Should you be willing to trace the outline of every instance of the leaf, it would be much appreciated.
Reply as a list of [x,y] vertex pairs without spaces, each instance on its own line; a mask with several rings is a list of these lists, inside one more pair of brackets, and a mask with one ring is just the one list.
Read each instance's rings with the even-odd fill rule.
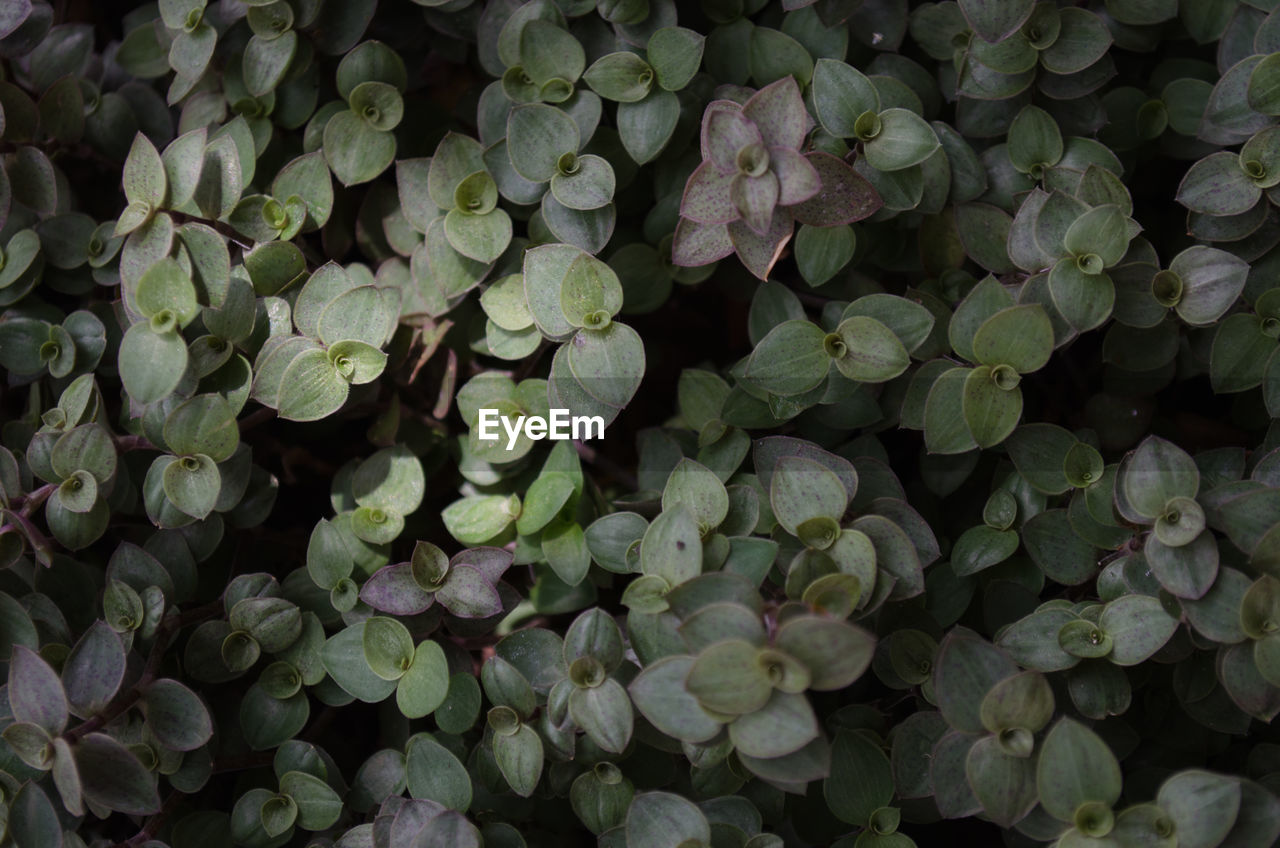
[[106,734],[94,732],[82,737],[72,748],[75,764],[80,777],[85,800],[104,808],[131,815],[148,815],[158,812],[161,806],[154,779],[133,754],[116,740]]
[[900,108],[890,108],[878,114],[880,129],[875,135],[864,143],[867,162],[878,171],[898,171],[924,162],[941,146],[932,128],[924,119],[909,110]]
[[606,751],[621,753],[631,739],[633,723],[631,703],[624,688],[615,680],[607,678],[599,687],[575,689],[569,696],[569,713],[574,723],[585,732],[592,741]]
[[208,742],[213,733],[213,721],[204,705],[194,692],[176,680],[162,679],[150,684],[143,695],[142,704],[149,729],[165,747],[178,751],[193,751]]
[[692,30],[681,27],[665,27],[657,30],[650,38],[646,46],[647,59],[652,66],[657,83],[669,91],[678,91],[688,85],[700,66],[704,47],[704,37]]
[[1251,209],[1261,196],[1261,189],[1251,181],[1241,168],[1239,158],[1236,154],[1220,151],[1196,162],[1187,172],[1178,188],[1176,200],[1192,211],[1217,216],[1238,215]]
[[159,153],[149,139],[143,133],[138,133],[135,137],[124,165],[122,182],[125,194],[129,203],[145,204],[148,210],[154,211],[164,207],[167,193],[167,180],[164,164]]
[[131,398],[141,404],[152,403],[169,395],[177,386],[186,370],[188,359],[187,346],[175,331],[156,332],[147,322],[131,326],[121,341],[118,361],[121,379]]
[[771,394],[790,396],[801,394],[814,388],[821,383],[830,367],[830,356],[824,348],[825,335],[820,327],[805,320],[789,320],[776,325],[756,346],[748,360],[744,377],[753,385]]
[[1098,735],[1073,719],[1063,718],[1056,723],[1042,742],[1036,770],[1036,776],[1041,806],[1051,815],[1061,821],[1072,821],[1078,808],[1084,803],[1094,801],[1113,806],[1119,798],[1123,787],[1120,766],[1110,748]]
[[461,812],[466,812],[472,802],[473,792],[471,778],[464,766],[453,753],[426,734],[420,734],[410,739],[405,759],[405,772],[408,790],[412,798],[429,800]]
[[1015,0],[1015,2],[995,2],[995,0],[961,0],[959,5],[966,19],[977,35],[989,43],[1001,42],[1019,30],[1031,15],[1035,4],[1032,0]]
[[532,728],[526,725],[518,725],[516,731],[510,735],[495,733],[493,737],[494,755],[501,773],[516,794],[525,797],[531,796],[536,787],[542,771],[543,755],[543,747],[540,737]]
[[63,666],[63,684],[70,709],[75,715],[86,718],[105,707],[119,690],[125,674],[126,655],[119,636],[103,621],[97,620],[87,629],[71,650]]
[[1155,802],[1172,819],[1177,831],[1178,845],[1193,847],[1219,845],[1234,825],[1242,801],[1241,784],[1235,779],[1201,770],[1185,770],[1172,775],[1159,787]]
[[713,712],[728,715],[741,715],[762,709],[769,700],[772,689],[771,683],[757,659],[758,647],[741,640],[728,640],[716,644],[703,651],[690,666],[685,684],[688,690],[704,708]]
[[340,111],[325,124],[323,144],[324,157],[336,178],[346,187],[370,181],[382,173],[394,160],[396,149],[396,139],[391,133],[380,130],[361,120],[353,111]]
[[880,109],[880,99],[873,84],[860,72],[845,63],[821,57],[814,65],[812,89],[817,118],[824,128],[834,136],[847,138],[856,136],[855,125],[858,117],[867,112],[879,113]]
[[318,831],[331,827],[338,819],[342,812],[342,801],[336,792],[323,780],[314,775],[299,771],[289,771],[280,777],[280,792],[293,800],[297,807],[297,825],[305,830]]
[[9,664],[8,685],[8,698],[13,717],[17,721],[38,725],[52,735],[59,735],[66,726],[68,717],[67,699],[58,675],[38,654],[22,645],[15,645]]
[[841,344],[829,346],[824,338],[824,344],[841,374],[852,380],[871,383],[884,382],[903,373],[909,365],[910,357],[902,342],[892,330],[876,319],[865,315],[853,315],[842,320],[835,330]]
[[566,113],[555,107],[544,104],[528,104],[515,107],[509,115],[507,129],[508,147],[513,167],[524,178],[534,182],[548,182],[557,172],[557,164],[563,154],[577,152],[580,143],[578,127]]
[[836,733],[832,746],[832,766],[830,775],[823,781],[823,795],[830,810],[841,821],[857,826],[866,826],[876,810],[891,804],[894,794],[894,784],[889,759],[881,748],[866,734],[853,730],[841,729]]
[[1164,645],[1178,627],[1178,621],[1167,615],[1158,599],[1150,596],[1137,594],[1123,596],[1107,604],[1098,622],[1100,627],[1113,639],[1113,648],[1109,659],[1121,666],[1135,665],[1147,659]]
[[794,753],[819,736],[820,732],[817,719],[807,699],[803,694],[773,690],[772,695],[761,708],[737,717],[729,726],[729,737],[738,751],[746,756],[770,759]]
[[675,131],[680,115],[680,102],[678,97],[670,91],[656,87],[644,99],[636,102],[619,104],[617,112],[617,124],[623,147],[637,164],[645,164],[653,160],[663,151]]

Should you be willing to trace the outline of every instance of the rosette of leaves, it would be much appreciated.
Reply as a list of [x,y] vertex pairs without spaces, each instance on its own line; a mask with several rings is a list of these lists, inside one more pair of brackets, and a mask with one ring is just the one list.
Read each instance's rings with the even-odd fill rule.
[[569,99],[586,66],[586,55],[581,43],[567,30],[567,23],[559,8],[549,3],[538,3],[528,9],[522,9],[510,16],[499,33],[497,42],[498,56],[508,66],[501,79],[502,90],[508,99],[517,104],[538,102],[561,103]]
[[632,698],[642,715],[663,733],[688,744],[713,744],[727,737],[744,767],[768,783],[782,784],[814,778],[800,775],[831,755],[804,691],[840,689],[855,681],[870,664],[875,639],[869,633],[840,619],[812,614],[802,607],[780,617],[775,633],[767,634],[759,606],[729,601],[717,601],[683,607],[679,629],[686,653],[675,652],[647,664],[629,686]]
[[1222,150],[1214,152],[1194,163],[1187,171],[1178,187],[1177,200],[1192,213],[1224,218],[1247,214],[1262,198],[1264,193],[1280,183],[1280,128],[1269,127],[1253,134],[1241,147],[1238,153]]
[[206,518],[220,507],[224,512],[234,506],[234,497],[247,482],[248,462],[232,462],[239,445],[239,433],[234,410],[220,394],[204,394],[195,396],[176,405],[164,419],[162,438],[156,442],[170,453],[156,457],[147,471],[143,484],[147,511],[153,522],[159,527],[180,527]]
[[1210,379],[1216,391],[1227,392],[1245,391],[1263,383],[1266,402],[1270,411],[1280,408],[1280,386],[1276,382],[1280,369],[1280,359],[1274,352],[1280,348],[1280,286],[1259,293],[1253,303],[1252,312],[1239,311],[1219,321],[1214,334],[1209,363]]
[[346,788],[336,773],[331,775],[332,761],[312,745],[298,740],[292,740],[278,748],[271,765],[276,779],[276,791],[263,786],[250,789],[238,798],[231,812],[230,829],[233,839],[242,844],[283,844],[299,829],[310,831],[325,831],[336,823],[343,811],[343,801],[340,793]]
[[399,295],[396,290],[367,282],[331,261],[310,275],[297,294],[290,314],[297,335],[286,331],[270,335],[258,351],[253,368],[253,398],[278,411],[282,417],[300,421],[316,420],[332,414],[346,403],[352,386],[361,386],[376,380],[386,366],[387,356],[382,350],[394,333],[399,312]]
[[[512,226],[510,216],[497,205],[499,197],[497,185],[485,167],[483,147],[473,139],[451,132],[445,136],[437,146],[427,170],[427,188],[429,200],[443,212],[443,232],[450,246],[468,260],[491,265],[507,248],[511,240]],[[427,244],[431,243],[430,228],[437,225],[434,220],[428,227]],[[406,167],[409,163],[402,162],[397,169]],[[411,201],[404,194],[401,201]]]
[[385,45],[378,44],[365,52],[354,50],[345,55],[337,75],[338,93],[346,105],[335,103],[323,125],[322,149],[325,159],[334,175],[344,187],[369,182],[384,172],[395,159],[397,140],[393,132],[403,119],[406,76],[403,60]]
[[450,557],[430,542],[417,541],[410,561],[387,565],[372,574],[360,589],[360,599],[378,611],[403,616],[415,615],[424,612],[437,602],[452,615],[462,618],[486,618],[502,612],[503,605],[496,586],[513,559],[511,553],[498,548],[470,548]]
[[600,416],[608,426],[632,398],[644,374],[645,352],[639,335],[629,326],[613,319],[622,308],[623,292],[617,275],[607,264],[573,245],[553,244],[536,247],[525,253],[523,275],[525,299],[532,322],[545,339],[564,343],[555,351],[546,387],[549,407],[570,410],[573,415]]
[[599,108],[588,116],[543,103],[513,106],[506,120],[506,152],[515,176],[533,186],[548,185],[549,192],[534,188],[527,193],[541,199],[539,210],[543,224],[553,237],[590,253],[597,253],[610,241],[616,222],[616,209],[612,202],[617,180],[613,167],[605,157],[583,151],[594,133]]
[[45,374],[59,379],[94,370],[106,348],[105,328],[101,320],[89,310],[79,310],[67,316],[58,324],[36,316],[26,317],[18,307],[10,311],[0,323],[0,365],[17,378],[36,379]]
[[761,335],[749,357],[734,369],[744,390],[771,404],[775,396],[799,409],[826,401],[834,386],[848,381],[870,384],[886,382],[904,373],[911,364],[911,353],[925,344],[936,319],[926,307],[900,296],[873,293],[848,304],[836,320],[817,323],[779,310],[773,327],[760,326]]
[[[794,78],[786,77],[761,89],[741,104],[728,100],[714,100],[704,113],[701,130],[702,161],[686,184],[672,248],[673,263],[682,266],[704,265],[736,252],[749,271],[765,280],[791,236],[796,222],[819,227],[840,227],[870,215],[881,205],[875,190],[841,160],[824,152],[801,153],[811,121]],[[818,196],[823,201],[805,204]]]
[[648,37],[643,56],[636,50],[621,50],[600,56],[586,69],[583,78],[595,93],[617,103],[616,119],[623,147],[636,163],[644,164],[656,158],[667,145],[676,129],[681,110],[680,100],[675,94],[690,84],[701,64],[704,46],[704,36],[683,27],[668,26],[656,30]]
[[1023,399],[1019,384],[1023,376],[1045,367],[1054,349],[1054,330],[1047,310],[1038,303],[1016,304],[1013,297],[992,277],[987,277],[970,291],[951,317],[947,334],[956,353],[977,367],[940,367],[920,372],[921,392],[927,384],[923,414],[925,444],[930,453],[959,453],[1000,443],[1012,433],[1022,416]]

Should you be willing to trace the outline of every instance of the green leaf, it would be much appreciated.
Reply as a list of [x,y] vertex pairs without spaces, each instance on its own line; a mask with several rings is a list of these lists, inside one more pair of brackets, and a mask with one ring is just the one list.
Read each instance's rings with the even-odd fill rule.
[[629,50],[604,54],[587,68],[583,78],[590,88],[602,97],[619,102],[634,102],[642,100],[648,95],[655,77],[655,69],[641,57]]
[[965,18],[978,36],[988,42],[1001,42],[1019,30],[1031,15],[1035,5],[1034,0],[1014,0],[1014,2],[993,2],[993,0],[962,0],[959,4]]
[[415,658],[415,650],[412,638],[406,627],[394,618],[375,616],[365,620],[362,641],[365,659],[373,673],[385,680],[398,680],[408,671]]
[[662,578],[669,587],[674,587],[698,576],[702,570],[702,548],[697,519],[692,509],[687,504],[677,504],[674,508],[663,511],[649,526],[643,536],[640,553],[641,570],[644,574]]
[[1053,330],[1046,311],[1039,304],[1024,304],[1003,309],[982,322],[973,336],[973,350],[977,362],[989,366],[1008,365],[1021,374],[1035,372],[1046,365],[1053,350]]
[[234,414],[226,400],[220,395],[199,395],[182,403],[167,416],[164,425],[164,439],[172,451],[181,455],[205,454],[215,462],[223,462],[231,457],[239,443],[239,431]]
[[1200,473],[1193,459],[1183,450],[1169,441],[1156,436],[1149,436],[1140,444],[1135,452],[1122,464],[1118,482],[1125,500],[1140,517],[1154,518],[1164,513],[1166,503],[1177,497],[1194,498],[1200,486]]
[[1241,784],[1234,778],[1199,770],[1185,770],[1170,776],[1159,788],[1155,801],[1171,820],[1177,832],[1177,845],[1193,847],[1220,845],[1235,823],[1242,799]]
[[704,710],[694,695],[686,689],[685,683],[695,659],[687,656],[670,656],[646,666],[629,686],[630,695],[641,714],[662,732],[676,739],[693,743],[704,742],[719,733],[722,725]]
[[630,848],[669,848],[682,845],[709,845],[711,841],[711,829],[707,819],[697,806],[682,796],[666,792],[652,791],[636,795],[626,813],[625,830],[626,845]]
[[174,459],[165,466],[163,472],[163,488],[165,496],[175,507],[193,518],[202,519],[208,516],[216,505],[222,486],[220,473],[217,466],[209,456],[197,454]]
[[364,644],[365,621],[345,628],[327,639],[320,655],[325,669],[339,687],[352,696],[367,703],[376,703],[388,697],[395,690],[396,682],[380,677],[374,673],[365,657]]
[[633,328],[614,321],[601,330],[586,328],[579,330],[567,344],[569,366],[575,379],[587,393],[604,403],[616,407],[624,407],[631,400],[643,377],[645,368],[645,357],[642,339]]
[[513,167],[524,178],[537,183],[550,181],[557,172],[557,164],[563,154],[577,152],[580,142],[579,128],[570,116],[556,107],[544,104],[527,104],[515,107],[509,115],[507,129],[508,149]]
[[606,678],[600,686],[589,688],[577,688],[569,695],[569,713],[574,723],[585,732],[592,741],[606,751],[621,753],[626,747],[632,735],[633,717],[630,700],[624,688],[615,680]]
[[757,658],[759,649],[750,643],[740,640],[728,640],[709,647],[696,658],[689,669],[685,684],[688,690],[706,710],[728,715],[741,715],[762,709],[769,700],[773,686]]
[[816,617],[799,617],[786,622],[778,631],[774,642],[778,649],[796,658],[808,668],[811,675],[810,688],[816,691],[831,691],[845,688],[858,679],[869,666],[876,641],[873,636],[860,628],[840,621]]
[[167,194],[167,180],[164,164],[159,153],[145,134],[138,133],[135,137],[124,165],[123,176],[123,186],[126,198],[130,204],[144,204],[150,213],[164,207]]
[[744,378],[752,385],[771,394],[790,396],[802,394],[818,386],[825,378],[830,366],[831,357],[824,347],[825,334],[821,327],[804,320],[787,320],[775,326],[756,346],[747,362]]
[[692,30],[681,27],[665,27],[658,30],[650,37],[646,47],[647,56],[659,85],[670,91],[678,91],[688,85],[700,66],[704,47],[704,37]]
[[869,383],[884,382],[902,374],[910,364],[910,357],[902,342],[892,330],[876,319],[865,315],[854,315],[843,319],[837,327],[834,335],[838,337],[838,342],[829,336],[823,340],[824,349],[831,357],[840,373],[849,379]]
[[1110,659],[1118,665],[1124,666],[1135,665],[1147,659],[1166,643],[1178,627],[1178,621],[1169,616],[1158,599],[1150,596],[1133,594],[1123,596],[1107,604],[1098,620],[1099,626],[1114,641]]
[[1053,304],[1069,325],[1080,332],[1085,332],[1103,324],[1111,314],[1116,300],[1116,288],[1110,277],[1104,273],[1089,273],[1082,269],[1076,259],[1068,257],[1058,260],[1049,274],[1049,289]]
[[724,521],[729,511],[729,497],[724,485],[713,471],[693,460],[684,457],[672,471],[662,492],[662,503],[664,511],[683,503],[691,510],[700,528],[716,528]]
[[796,261],[802,276],[810,286],[816,287],[828,282],[852,260],[856,246],[856,238],[853,230],[850,226],[817,227],[802,225],[798,230],[795,241]]
[[148,727],[164,747],[179,751],[193,751],[208,742],[213,733],[213,723],[208,711],[194,692],[176,680],[161,679],[148,686],[141,701]]
[[290,361],[281,377],[278,407],[281,417],[296,421],[313,421],[326,417],[339,409],[345,403],[349,390],[349,385],[340,375],[325,350],[313,349],[303,351]]
[[1022,729],[1035,733],[1047,725],[1053,716],[1055,704],[1053,692],[1043,674],[1037,671],[1027,671],[1004,679],[996,684],[983,699],[980,712],[983,725],[989,732],[998,734],[1009,729]]
[[874,136],[864,142],[864,146],[867,162],[878,171],[898,171],[924,162],[939,148],[940,143],[932,128],[924,119],[909,110],[900,108],[890,108],[878,114],[879,129]]
[[894,793],[894,785],[889,759],[881,748],[866,734],[853,730],[842,729],[836,733],[832,746],[832,766],[830,775],[823,781],[823,795],[832,813],[842,821],[857,826],[866,826],[876,810],[891,803]]
[[[449,689],[449,675],[447,662],[443,650],[437,642],[425,640],[414,650],[410,667],[399,679],[396,692],[397,707],[406,718],[421,718],[435,711],[446,699]],[[366,641],[370,629],[366,624]]]
[[1119,798],[1123,787],[1119,763],[1109,747],[1097,734],[1073,719],[1063,717],[1052,728],[1041,745],[1036,772],[1040,803],[1048,814],[1061,821],[1072,822],[1078,808],[1088,802],[1099,802],[1111,807]]
[[342,812],[343,805],[340,797],[325,781],[311,774],[299,771],[289,771],[280,777],[280,792],[292,798],[297,807],[297,825],[306,830],[316,831],[325,830],[335,824]]
[[984,813],[1000,826],[1011,827],[1026,817],[1036,803],[1036,780],[1035,761],[1029,757],[1014,756],[1002,749],[997,736],[986,736],[977,740],[968,751],[964,766],[965,777]]
[[1180,318],[1193,326],[1207,326],[1219,320],[1235,302],[1243,290],[1248,273],[1248,265],[1243,260],[1223,250],[1202,245],[1196,245],[1182,251],[1170,262],[1169,271],[1176,274],[1181,286],[1181,293],[1174,308]]
[[334,175],[345,187],[368,182],[382,173],[394,160],[396,149],[396,137],[390,133],[376,128],[349,110],[336,113],[325,125],[323,139],[323,151],[325,159]]
[[644,99],[629,103],[620,103],[617,110],[617,124],[623,147],[635,163],[643,165],[655,159],[664,149],[673,136],[680,116],[680,100],[673,92],[655,87]]
[[1252,208],[1261,196],[1261,190],[1241,168],[1239,155],[1220,150],[1196,162],[1187,172],[1177,190],[1177,201],[1192,211],[1215,216],[1225,216],[1241,214]]
[[1010,161],[1018,171],[1029,174],[1038,179],[1046,169],[1058,163],[1063,154],[1063,139],[1057,124],[1051,115],[1038,107],[1029,105],[1021,109],[1010,126],[1008,136],[1008,149]]
[[179,334],[172,330],[157,332],[152,324],[142,322],[129,328],[121,342],[119,354],[119,371],[125,389],[133,400],[141,404],[152,403],[167,396],[176,388],[186,369],[188,358],[188,348]]
[[729,737],[737,751],[747,756],[770,759],[795,753],[820,735],[817,718],[804,694],[785,692],[779,689],[773,691],[767,702],[760,708],[737,717],[729,726]]
[[407,746],[405,769],[408,790],[412,798],[430,800],[461,812],[466,812],[472,802],[473,792],[471,778],[464,766],[452,752],[426,734],[420,734],[411,738]]
[[943,639],[934,663],[933,683],[941,712],[953,728],[969,733],[981,733],[985,730],[981,718],[981,705],[988,692],[1000,681],[1019,672],[1017,664],[1002,651],[970,633],[952,631]]
[[975,443],[981,448],[991,447],[1000,443],[1011,434],[1016,427],[1021,416],[1023,403],[1021,391],[1017,386],[1017,377],[1008,366],[999,365],[994,368],[983,365],[969,372],[963,384],[961,406],[964,422]]
[[494,756],[502,775],[516,794],[525,797],[532,795],[541,775],[543,760],[543,747],[541,739],[531,727],[522,724],[510,735],[495,733],[493,737]]

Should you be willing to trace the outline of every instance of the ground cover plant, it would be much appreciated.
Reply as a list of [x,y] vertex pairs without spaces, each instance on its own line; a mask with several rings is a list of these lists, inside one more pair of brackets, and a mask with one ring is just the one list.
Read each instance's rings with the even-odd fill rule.
[[[3,848],[298,846],[345,848],[750,848],[964,844],[1085,848],[1267,848],[1280,828],[1280,360],[1280,7],[1272,0],[816,0],[161,0],[157,3],[9,0],[0,4],[0,813]],[[559,414],[604,426],[604,437],[544,438]]]

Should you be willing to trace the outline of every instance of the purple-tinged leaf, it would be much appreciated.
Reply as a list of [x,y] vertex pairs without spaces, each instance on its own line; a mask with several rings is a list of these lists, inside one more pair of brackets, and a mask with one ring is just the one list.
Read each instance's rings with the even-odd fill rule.
[[755,124],[768,147],[782,147],[791,150],[798,150],[810,126],[810,120],[795,79],[789,75],[761,89],[742,106],[742,113]]
[[450,561],[450,567],[461,565],[467,565],[479,571],[486,581],[495,585],[502,577],[513,561],[513,553],[502,548],[482,546],[466,549],[453,556]]
[[711,159],[711,145],[709,140],[711,129],[711,122],[714,115],[722,110],[737,113],[741,112],[741,104],[724,97],[717,90],[717,99],[711,101],[705,108],[700,129],[700,147],[701,155],[704,160]]
[[731,194],[734,205],[745,224],[757,233],[763,235],[768,233],[779,196],[778,178],[774,173],[767,171],[763,174],[755,177],[741,174],[734,177],[731,184]]
[[101,619],[88,628],[73,648],[63,665],[64,684],[68,701],[77,715],[85,718],[106,706],[119,690],[126,668],[126,653],[119,636]]
[[76,766],[80,776],[85,799],[108,809],[131,815],[148,815],[158,812],[161,806],[154,778],[130,751],[112,737],[102,733],[91,733],[79,741],[72,750]]
[[770,227],[765,234],[756,233],[740,221],[726,225],[730,239],[740,259],[750,272],[764,281],[781,255],[783,250],[793,231],[794,222],[789,210],[775,209]]
[[65,727],[68,719],[68,709],[62,684],[56,672],[35,652],[23,645],[15,645],[10,662],[8,680],[8,697],[13,717],[16,721],[38,725],[54,736],[59,735]]
[[822,152],[812,152],[805,157],[815,168],[821,179],[821,188],[814,196],[790,209],[796,220],[806,225],[825,227],[847,224],[867,218],[883,206],[883,201],[873,186],[850,166],[838,157]]
[[395,615],[413,615],[424,611],[430,607],[434,599],[433,594],[422,589],[413,578],[411,563],[405,562],[385,566],[374,573],[361,588],[360,598],[377,610]]
[[725,172],[733,172],[737,170],[736,158],[740,150],[751,145],[763,145],[763,140],[760,131],[742,112],[719,109],[710,114],[706,123],[703,140],[705,149],[709,155],[705,157],[713,161],[718,169]]
[[726,224],[712,225],[705,225],[683,218],[678,221],[674,234],[672,245],[672,262],[678,267],[694,267],[706,265],[717,261],[733,253],[734,246],[728,234]]
[[737,175],[733,172],[723,172],[711,161],[704,161],[693,173],[687,182],[681,203],[680,215],[703,224],[724,224],[739,218],[739,213],[733,202],[730,189],[732,182]]
[[775,147],[770,149],[770,168],[777,176],[779,184],[778,205],[789,206],[800,203],[816,195],[822,189],[822,179],[817,170],[806,157],[791,149]]
[[449,575],[444,584],[437,593],[438,600],[454,615],[463,618],[486,618],[502,611],[502,603],[496,588],[486,580],[479,570],[469,565],[459,565],[450,569]]

